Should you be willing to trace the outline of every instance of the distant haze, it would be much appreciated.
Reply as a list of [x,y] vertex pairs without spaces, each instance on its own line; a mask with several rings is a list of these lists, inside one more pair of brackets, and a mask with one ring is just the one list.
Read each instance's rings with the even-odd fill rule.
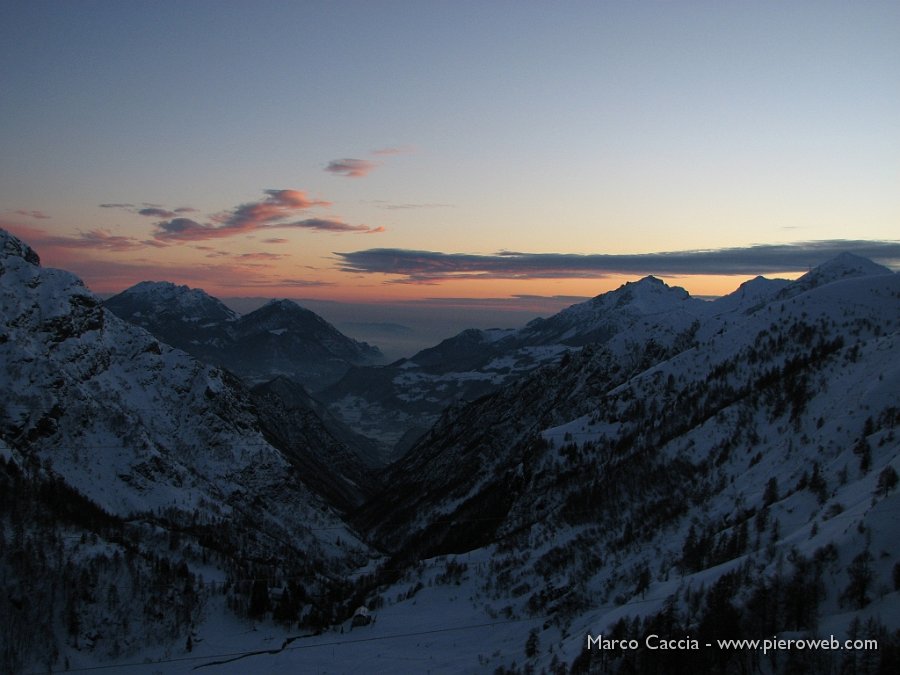
[[[473,300],[463,299],[426,302],[391,303],[346,303],[313,299],[294,298],[298,304],[317,313],[350,337],[367,342],[380,348],[389,361],[410,356],[421,349],[432,346],[468,328],[517,328],[540,316],[549,316],[570,305],[589,298],[568,296],[563,298],[547,297],[511,298]],[[241,314],[249,312],[266,303],[270,298],[255,297],[251,298],[226,297],[220,298],[227,306]]]

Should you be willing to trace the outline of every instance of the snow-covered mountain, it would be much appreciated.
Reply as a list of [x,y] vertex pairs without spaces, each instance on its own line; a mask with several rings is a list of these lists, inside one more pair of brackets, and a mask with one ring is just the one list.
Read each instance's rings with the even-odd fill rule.
[[179,348],[204,361],[215,362],[222,350],[230,344],[229,325],[238,319],[238,315],[218,300],[200,290],[165,282],[144,281],[104,301],[104,306],[122,319],[144,328],[165,343]]
[[280,376],[290,376],[314,392],[339,379],[351,366],[375,363],[381,359],[381,352],[375,347],[349,338],[319,316],[289,300],[274,300],[252,312],[240,317],[218,300],[200,290],[165,282],[146,282],[138,284],[107,300],[104,305],[121,318],[143,327],[162,340],[185,351],[206,362],[225,367],[250,383],[258,383]]
[[[515,352],[535,359],[479,399],[454,403],[375,486],[337,439],[320,437],[305,390],[285,377],[248,390],[221,370],[205,366],[113,316],[69,273],[40,268],[33,250],[0,232],[0,359],[3,393],[0,424],[0,669],[12,672],[101,666],[131,672],[188,673],[373,672],[549,673],[894,672],[900,650],[900,439],[900,275],[844,255],[793,282],[754,279],[719,301],[700,302],[649,277],[517,331],[471,331],[422,354],[408,369],[427,374],[472,373]],[[831,639],[839,648],[718,647],[718,639]],[[511,351],[476,355],[507,340]],[[589,648],[588,635],[608,640]]]
[[570,307],[547,319],[535,319],[521,329],[467,330],[413,356],[383,367],[353,368],[340,382],[320,393],[320,397],[342,419],[357,431],[381,442],[386,457],[399,457],[436,421],[448,406],[472,400],[492,392],[543,365],[559,361],[562,355],[588,344],[604,343],[618,336],[622,343],[638,344],[650,330],[661,345],[688,339],[695,323],[708,313],[708,303],[691,297],[683,288],[671,287],[651,276]]
[[[487,618],[500,616],[523,625],[517,655],[478,652],[480,666],[509,668],[513,660],[536,671],[570,663],[573,672],[735,672],[761,662],[753,650],[686,652],[668,658],[644,649],[586,649],[586,634],[637,640],[643,648],[646,635],[699,639],[704,647],[718,638],[834,635],[873,638],[895,656],[898,642],[891,634],[900,627],[900,527],[895,517],[900,504],[897,476],[900,465],[900,276],[885,268],[842,257],[789,284],[752,282],[702,313],[691,343],[658,341],[653,330],[595,343],[444,416],[385,476],[386,490],[358,513],[357,522],[398,560],[442,560],[453,566],[464,597]],[[762,672],[783,672],[802,663],[814,673],[841,667],[860,655],[770,655]],[[532,632],[544,649],[529,649],[525,640]],[[474,570],[464,565],[467,560],[486,561]],[[385,583],[398,583],[386,572]]]
[[[252,394],[228,372],[204,364],[112,314],[71,273],[41,267],[35,251],[4,231],[0,231],[0,428],[3,486],[8,497],[0,517],[0,542],[5,540],[0,615],[4,615],[3,671],[7,672],[34,653],[55,654],[90,643],[91,651],[108,655],[176,637],[184,642],[199,616],[163,619],[180,601],[150,596],[137,580],[124,582],[126,561],[132,574],[163,582],[171,570],[191,586],[189,615],[226,584],[231,603],[252,603],[251,588],[227,581],[260,574],[286,575],[303,584],[309,597],[338,585],[355,560],[364,559],[367,548],[343,522],[340,510],[355,507],[373,488],[369,472],[301,402],[288,402],[271,388]],[[86,573],[118,586],[117,596],[93,597],[104,588],[76,583]],[[115,628],[118,614],[138,610],[126,627]],[[10,640],[21,631],[35,640],[18,645]],[[33,586],[40,603],[23,593]],[[48,575],[37,584],[28,574]],[[50,559],[36,552],[50,547]]]
[[817,287],[847,278],[866,276],[879,276],[890,272],[889,269],[866,258],[845,251],[832,259],[812,269],[801,277],[793,284],[782,290],[781,297],[789,297]]

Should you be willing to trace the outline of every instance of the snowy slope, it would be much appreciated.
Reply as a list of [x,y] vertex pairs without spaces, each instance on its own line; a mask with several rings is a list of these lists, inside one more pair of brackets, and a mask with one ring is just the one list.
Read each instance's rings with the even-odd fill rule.
[[[113,544],[127,522],[146,539],[157,539],[159,531],[177,534],[203,563],[186,571],[208,581],[226,578],[263,560],[273,569],[290,569],[312,589],[340,578],[349,563],[367,551],[326,498],[332,495],[320,478],[303,473],[332,459],[331,482],[352,480],[340,494],[349,509],[365,491],[363,467],[352,465],[353,457],[312,420],[299,420],[291,438],[264,426],[260,406],[236,379],[160,342],[144,330],[127,323],[107,311],[76,277],[64,271],[41,268],[36,254],[22,242],[0,230],[0,432],[9,464],[4,469],[9,491],[57,491],[80,509],[99,514],[89,524],[101,547],[84,560],[126,552],[121,544]],[[188,555],[175,544],[163,554],[172,570]],[[38,514],[62,508],[58,503],[39,501],[32,507]],[[160,555],[159,550],[135,548],[128,555]],[[52,527],[40,536],[58,539],[60,533]],[[106,653],[115,651],[109,641],[97,649]],[[310,443],[331,444],[311,452]],[[14,528],[23,526],[12,519],[5,524]],[[82,621],[106,621],[101,615]],[[11,610],[25,611],[16,603]]]
[[[315,491],[299,484],[303,466],[290,453],[304,443],[294,424],[304,417],[301,392],[258,390],[250,404],[238,384],[107,315],[70,274],[35,267],[36,256],[14,238],[2,238],[0,266],[4,400],[0,449],[0,538],[14,554],[0,559],[7,585],[0,594],[0,634],[28,644],[41,609],[55,607],[56,642],[32,641],[34,670],[103,666],[129,673],[159,673],[408,672],[889,672],[900,647],[900,528],[900,440],[900,275],[843,256],[793,283],[755,279],[721,300],[704,304],[648,278],[520,331],[470,333],[402,369],[411,375],[483,374],[476,365],[447,370],[443,355],[461,359],[509,340],[518,349],[557,349],[557,356],[473,402],[452,404],[403,459],[385,470],[385,487],[354,512],[351,530],[320,495],[348,495],[348,484],[328,475]],[[878,639],[879,652],[806,650],[773,653],[709,648],[667,654],[645,649],[586,651],[587,634],[643,639],[650,634],[697,639],[836,636]],[[74,485],[112,513],[99,511],[67,486]],[[399,394],[423,391],[412,377]],[[259,415],[269,393],[281,401]],[[596,332],[580,347],[579,327]],[[350,619],[358,607],[374,621]]]
[[[700,323],[695,344],[679,352],[646,343],[634,366],[624,366],[616,339],[585,349],[561,366],[545,368],[495,394],[449,414],[386,476],[390,487],[359,517],[399,559],[466,553],[492,559],[481,595],[508,606],[511,618],[546,617],[568,636],[556,643],[569,663],[590,661],[582,652],[586,633],[604,633],[625,617],[646,635],[640,619],[667,610],[673,630],[714,633],[711,589],[726,590],[736,619],[731,637],[788,630],[817,634],[824,628],[845,635],[853,618],[875,618],[892,631],[900,627],[895,576],[899,559],[898,490],[884,487],[900,465],[900,446],[894,431],[900,418],[900,277],[876,266],[843,268],[840,260],[789,287],[750,301],[755,308],[723,322],[715,312]],[[780,603],[768,620],[755,623],[747,603],[778,585],[814,584],[813,597],[802,612]],[[866,589],[858,593],[859,569],[865,569]],[[534,664],[549,666],[547,653]]]
[[320,394],[336,414],[357,431],[382,442],[386,459],[402,456],[418,437],[434,424],[448,406],[488,394],[543,365],[559,361],[564,354],[587,344],[603,343],[616,338],[635,343],[650,331],[662,345],[686,337],[697,320],[708,312],[708,303],[691,297],[684,289],[669,286],[654,277],[647,277],[571,307],[547,319],[537,319],[518,330],[487,330],[469,329],[413,356],[383,367],[353,369],[339,382]]

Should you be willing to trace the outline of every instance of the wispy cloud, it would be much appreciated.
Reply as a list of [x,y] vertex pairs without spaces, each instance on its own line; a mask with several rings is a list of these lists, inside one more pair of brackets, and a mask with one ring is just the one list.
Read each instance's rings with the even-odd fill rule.
[[248,253],[236,254],[235,256],[238,260],[247,261],[274,261],[286,257],[282,254],[278,254],[267,252],[252,252]]
[[336,285],[332,282],[328,282],[315,280],[287,278],[283,278],[275,281],[273,285],[296,287],[305,288],[330,286]]
[[305,192],[297,190],[265,190],[266,197],[259,201],[242,204],[231,210],[212,217],[211,222],[202,222],[186,217],[175,217],[157,222],[154,237],[159,241],[181,242],[210,240],[278,228],[307,229],[334,232],[352,232],[371,233],[385,231],[382,227],[374,228],[364,225],[352,225],[336,219],[316,218],[290,220],[310,208],[329,206],[329,202],[308,197]]
[[406,210],[423,209],[446,208],[453,208],[453,204],[441,203],[388,203],[379,203],[375,207],[387,210]]
[[[513,294],[511,297],[516,299],[528,301],[547,301],[573,303],[581,302],[589,298],[591,296],[567,295],[550,295],[550,296],[530,294]],[[501,300],[507,300],[507,298],[501,298]]]
[[227,232],[220,226],[202,224],[188,218],[178,218],[157,223],[157,232],[153,235],[160,240],[194,241],[234,235],[240,231]]
[[328,219],[313,218],[284,225],[286,227],[293,227],[333,232],[352,232],[368,234],[385,232],[385,227],[371,227],[364,225],[351,225],[338,220]]
[[145,217],[166,218],[171,218],[180,214],[197,212],[197,209],[190,207],[180,207],[172,209],[167,208],[159,204],[149,203],[145,202],[140,207],[130,203],[107,203],[99,204],[100,208],[122,210],[137,214]]
[[148,217],[169,218],[173,218],[178,214],[174,211],[169,211],[169,210],[157,207],[140,208],[137,213],[140,215]]
[[140,249],[144,243],[131,236],[115,235],[104,229],[93,229],[73,236],[53,235],[42,229],[3,224],[3,226],[24,239],[33,247],[40,250],[49,248],[66,249],[82,249],[119,252]]
[[325,168],[325,171],[346,177],[359,178],[367,175],[379,165],[369,160],[350,158],[331,160]]
[[229,259],[189,264],[161,263],[147,260],[129,261],[98,259],[89,259],[78,257],[66,262],[66,268],[78,274],[93,291],[100,292],[117,292],[140,281],[150,279],[161,279],[204,288],[211,292],[217,287],[238,289],[251,287],[262,288],[270,287],[275,288],[287,285],[273,271],[271,267],[263,263]]
[[216,217],[226,227],[242,230],[251,230],[292,216],[299,212],[318,206],[331,206],[330,202],[309,198],[304,191],[289,189],[270,189],[263,192],[268,196],[259,201],[242,204],[230,212]]
[[738,275],[803,271],[846,250],[894,266],[900,265],[900,241],[825,240],[784,244],[640,254],[575,254],[500,252],[494,255],[481,255],[383,248],[336,254],[342,260],[340,269],[347,272],[398,275],[397,282],[427,284],[456,279],[519,279],[596,278],[611,274],[708,275]]
[[63,268],[79,275],[92,290],[102,293],[117,292],[142,280],[161,279],[210,289],[221,288],[291,288],[331,286],[333,282],[319,281],[314,277],[320,272],[309,267],[311,278],[284,278],[284,270],[278,270],[278,261],[285,255],[267,252],[230,253],[199,244],[193,247],[207,252],[213,258],[187,263],[165,262],[147,257],[142,258],[91,256],[90,252],[110,251],[115,252],[139,250],[147,243],[133,238],[114,235],[104,230],[94,230],[74,236],[59,236],[49,234],[43,230],[0,219],[0,228],[10,231],[34,248],[46,266]]
[[[380,166],[381,162],[376,162],[366,159],[352,158],[333,159],[326,165],[324,170],[339,176],[354,178],[364,177]],[[406,145],[379,148],[371,150],[368,154],[374,157],[384,157],[410,153],[416,149],[412,146]]]
[[166,241],[195,241],[228,237],[261,229],[285,228],[298,229],[306,229],[342,233],[352,232],[361,233],[378,233],[386,231],[383,227],[371,227],[364,225],[353,225],[331,219],[312,218],[293,222],[257,224],[252,227],[245,225],[239,228],[226,225],[220,225],[202,224],[187,218],[178,218],[158,223],[158,230],[155,236],[159,239]]
[[415,152],[415,146],[409,145],[403,145],[401,146],[397,146],[381,148],[372,150],[370,154],[377,156],[386,156],[404,154]]
[[49,219],[52,217],[39,210],[32,210],[18,209],[12,212],[15,214],[28,217],[36,219]]

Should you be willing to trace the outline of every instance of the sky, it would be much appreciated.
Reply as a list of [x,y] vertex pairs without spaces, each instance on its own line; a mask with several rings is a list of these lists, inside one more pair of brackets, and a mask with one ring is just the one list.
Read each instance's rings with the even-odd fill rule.
[[335,304],[477,307],[494,317],[510,310],[543,313],[651,273],[698,295],[723,295],[757,274],[792,278],[845,249],[861,253],[897,269],[900,261],[900,2],[556,2],[459,0],[292,2],[218,0],[90,1],[3,0],[0,18],[0,225],[31,243],[46,265],[71,269],[96,293],[115,293],[143,279],[166,280],[202,288],[219,297],[293,297]]

